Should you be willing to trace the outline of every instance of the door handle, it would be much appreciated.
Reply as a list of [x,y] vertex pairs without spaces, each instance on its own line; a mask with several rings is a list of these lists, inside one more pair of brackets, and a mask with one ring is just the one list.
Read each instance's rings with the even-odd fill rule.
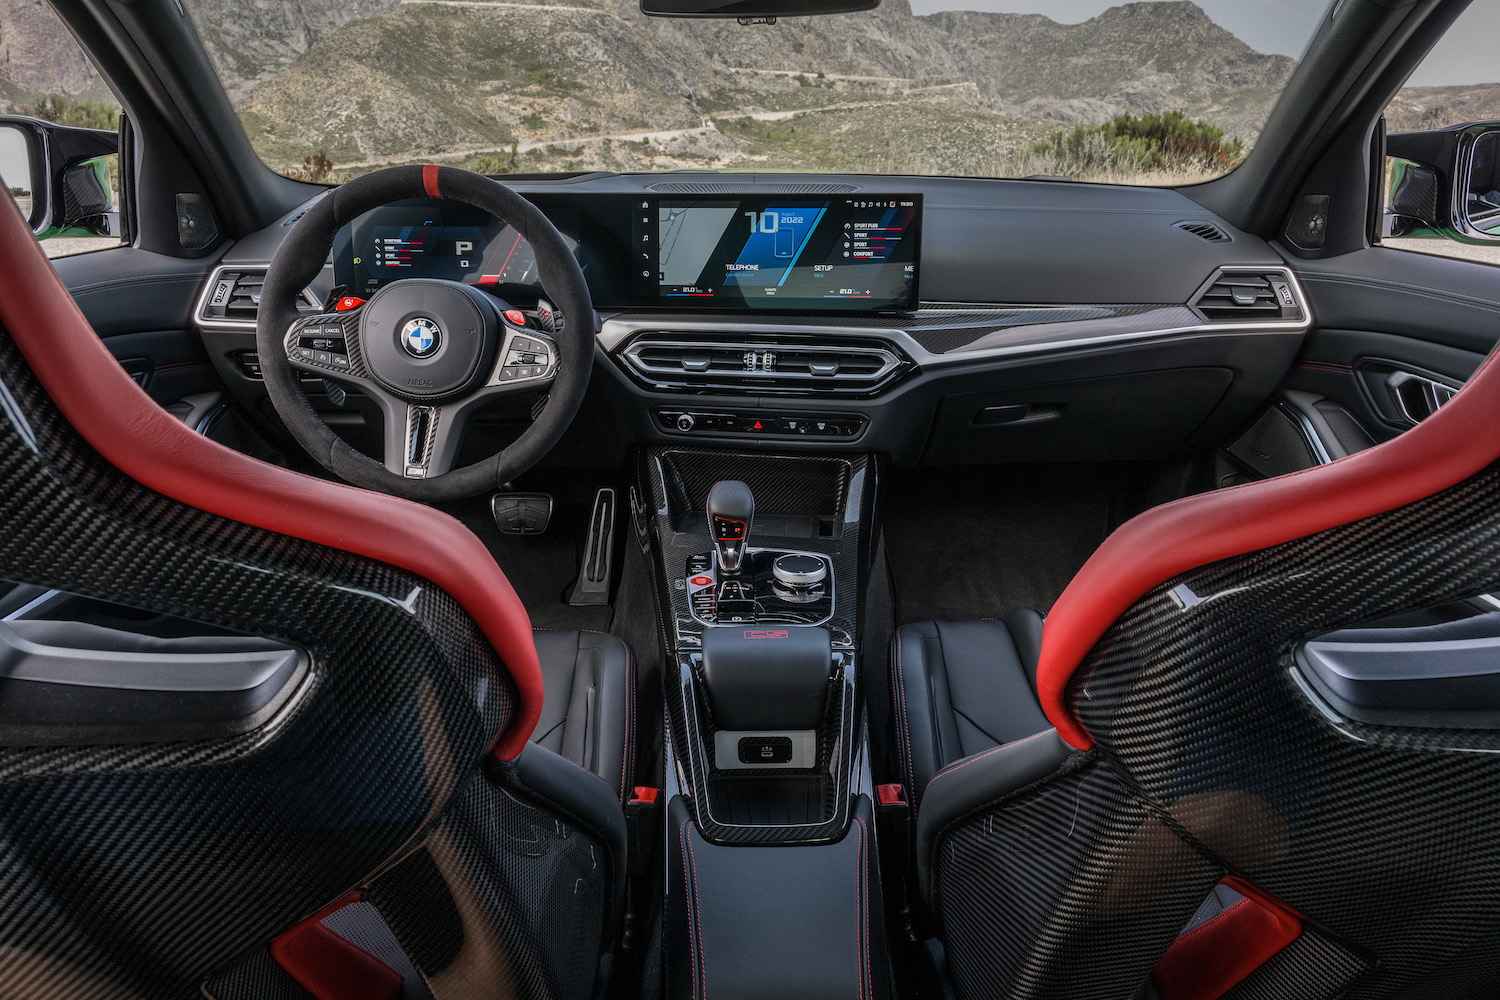
[[1386,387],[1401,414],[1414,426],[1437,411],[1457,394],[1458,389],[1429,378],[1404,371],[1394,371],[1385,378]]

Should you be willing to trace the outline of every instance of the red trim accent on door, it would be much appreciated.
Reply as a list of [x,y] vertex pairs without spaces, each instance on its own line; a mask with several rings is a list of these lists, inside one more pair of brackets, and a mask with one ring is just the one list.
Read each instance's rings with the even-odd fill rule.
[[1074,578],[1050,612],[1044,630],[1036,683],[1042,707],[1060,735],[1076,748],[1088,749],[1094,741],[1067,707],[1067,688],[1076,668],[1114,622],[1151,589],[1191,569],[1274,546],[1405,506],[1463,482],[1500,459],[1500,370],[1492,354],[1453,400],[1415,427],[1389,441],[1327,465],[1271,479],[1186,498],[1152,509],[1126,523],[1109,537]]
[[494,754],[510,761],[523,749],[541,713],[543,686],[529,615],[485,545],[456,519],[426,506],[289,471],[249,457],[196,434],[150,399],[113,358],[70,297],[20,216],[13,199],[5,198],[0,216],[0,321],[64,417],[107,462],[147,488],[218,516],[397,566],[430,581],[453,597],[475,621],[514,680],[520,700],[507,728],[496,737]]

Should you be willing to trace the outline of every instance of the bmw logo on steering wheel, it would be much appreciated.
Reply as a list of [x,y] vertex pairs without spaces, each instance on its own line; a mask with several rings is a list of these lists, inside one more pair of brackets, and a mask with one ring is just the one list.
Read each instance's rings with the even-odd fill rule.
[[401,332],[401,343],[407,353],[416,358],[428,358],[437,351],[441,342],[441,330],[435,321],[425,317],[417,317],[406,323]]

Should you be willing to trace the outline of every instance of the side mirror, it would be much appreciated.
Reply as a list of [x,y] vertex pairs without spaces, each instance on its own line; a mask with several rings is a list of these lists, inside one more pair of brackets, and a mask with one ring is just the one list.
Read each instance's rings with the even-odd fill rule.
[[61,125],[26,116],[0,115],[0,176],[39,240],[57,236],[120,236],[121,226],[110,159],[119,152],[119,134],[113,131]]
[[1383,235],[1397,237],[1439,237],[1471,244],[1500,244],[1500,122],[1486,121],[1440,130],[1391,134],[1387,139],[1387,154],[1394,159],[1390,166]]

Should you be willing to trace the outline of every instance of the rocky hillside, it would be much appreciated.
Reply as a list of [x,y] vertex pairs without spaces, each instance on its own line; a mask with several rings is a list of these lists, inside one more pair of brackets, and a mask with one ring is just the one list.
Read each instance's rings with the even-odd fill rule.
[[[887,0],[874,12],[827,18],[785,19],[775,26],[644,18],[634,0],[572,0],[567,4],[361,0],[386,11],[345,21],[272,76],[268,61],[216,57],[260,148],[271,162],[294,163],[316,148],[350,169],[416,157],[446,155],[453,159],[516,148],[520,167],[722,165],[744,161],[797,166],[783,148],[798,127],[804,135],[853,130],[854,146],[880,146],[877,123],[897,115],[916,124],[899,134],[910,145],[953,145],[948,126],[971,122],[982,133],[943,155],[945,171],[979,172],[1062,122],[1100,122],[1118,113],[1184,110],[1253,140],[1294,63],[1285,57],[1259,54],[1212,22],[1194,2],[1127,3],[1080,25],[1062,25],[1044,16],[963,12],[914,16],[905,0]],[[270,37],[265,21],[211,18],[198,0],[196,19],[219,53],[254,51]],[[311,16],[315,0],[302,0],[303,21],[281,54],[307,43],[329,24]],[[821,159],[810,152],[800,163],[816,169]],[[795,119],[784,128],[746,125]]]
[[1472,121],[1500,119],[1500,83],[1468,86],[1414,87],[1404,89],[1386,110],[1389,131],[1403,131],[1441,128]]
[[24,103],[43,93],[79,94],[88,89],[95,79],[93,68],[45,0],[0,0],[0,102]]

